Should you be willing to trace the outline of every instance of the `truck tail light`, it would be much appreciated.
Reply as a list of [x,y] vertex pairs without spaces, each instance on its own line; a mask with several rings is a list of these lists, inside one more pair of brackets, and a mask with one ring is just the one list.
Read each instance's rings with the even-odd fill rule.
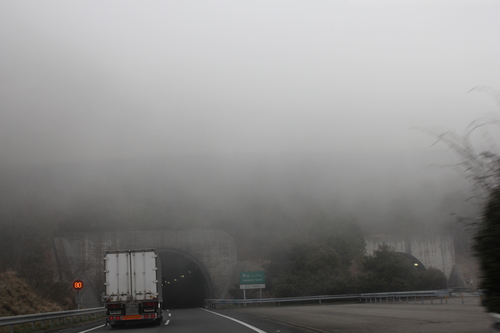
[[117,303],[113,304],[107,304],[107,307],[108,309],[113,308],[121,308],[121,304]]

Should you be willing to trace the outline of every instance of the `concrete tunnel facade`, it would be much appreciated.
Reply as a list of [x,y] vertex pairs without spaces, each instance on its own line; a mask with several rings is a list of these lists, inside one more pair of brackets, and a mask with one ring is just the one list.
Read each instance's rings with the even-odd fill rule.
[[[54,239],[56,259],[61,270],[67,276],[84,280],[87,286],[82,290],[84,307],[100,306],[100,296],[103,290],[103,252],[108,251],[134,249],[156,249],[162,262],[162,274],[165,281],[164,289],[166,305],[170,307],[181,307],[200,306],[203,299],[208,298],[225,298],[228,289],[232,287],[233,279],[238,270],[237,259],[237,250],[233,238],[226,232],[219,230],[166,230],[162,231],[131,231],[96,233],[65,233]],[[183,290],[184,294],[181,298],[178,292]],[[168,288],[176,282],[176,288]],[[185,302],[186,298],[192,301]]]
[[[169,308],[199,306],[205,298],[230,298],[228,292],[238,281],[239,272],[246,270],[246,265],[237,261],[237,249],[232,236],[221,230],[196,230],[131,231],[96,233],[65,233],[54,239],[55,255],[61,273],[66,278],[83,279],[87,286],[82,290],[84,307],[101,306],[100,297],[103,290],[103,255],[105,251],[135,249],[157,249],[162,263],[162,274],[167,285],[163,289],[165,303]],[[411,255],[426,267],[435,267],[442,270],[448,278],[455,264],[454,244],[452,236],[440,236],[432,238],[410,239],[395,235],[373,235],[365,238],[368,254],[372,254],[380,244],[387,244],[394,247],[395,251]],[[177,283],[175,288],[168,287],[168,283]],[[178,294],[184,289],[184,294]],[[190,301],[184,302],[185,297]]]

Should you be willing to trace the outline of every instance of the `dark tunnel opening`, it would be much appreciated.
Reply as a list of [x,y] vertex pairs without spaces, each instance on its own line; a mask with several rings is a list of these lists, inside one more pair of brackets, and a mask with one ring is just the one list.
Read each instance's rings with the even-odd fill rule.
[[198,263],[194,258],[183,252],[171,249],[158,250],[161,263],[162,277],[163,309],[186,308],[199,307],[204,305],[204,300],[211,295],[208,275],[202,265]]
[[422,263],[422,262],[412,255],[407,253],[401,252],[396,252],[398,253],[411,263],[418,271],[423,271],[427,270],[425,266]]

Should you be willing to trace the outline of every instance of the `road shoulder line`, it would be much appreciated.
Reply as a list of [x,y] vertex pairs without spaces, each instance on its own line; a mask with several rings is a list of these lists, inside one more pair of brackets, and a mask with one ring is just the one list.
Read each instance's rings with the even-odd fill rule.
[[228,316],[223,315],[212,311],[206,310],[208,309],[200,308],[203,310],[210,313],[220,316],[225,318],[236,322],[259,333],[268,333],[255,327],[251,325],[241,321]]

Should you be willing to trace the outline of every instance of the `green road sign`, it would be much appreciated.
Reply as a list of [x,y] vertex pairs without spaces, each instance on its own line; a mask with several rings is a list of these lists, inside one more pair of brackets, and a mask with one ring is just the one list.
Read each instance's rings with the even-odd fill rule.
[[240,285],[261,284],[265,284],[265,272],[263,271],[251,271],[249,272],[240,272]]

